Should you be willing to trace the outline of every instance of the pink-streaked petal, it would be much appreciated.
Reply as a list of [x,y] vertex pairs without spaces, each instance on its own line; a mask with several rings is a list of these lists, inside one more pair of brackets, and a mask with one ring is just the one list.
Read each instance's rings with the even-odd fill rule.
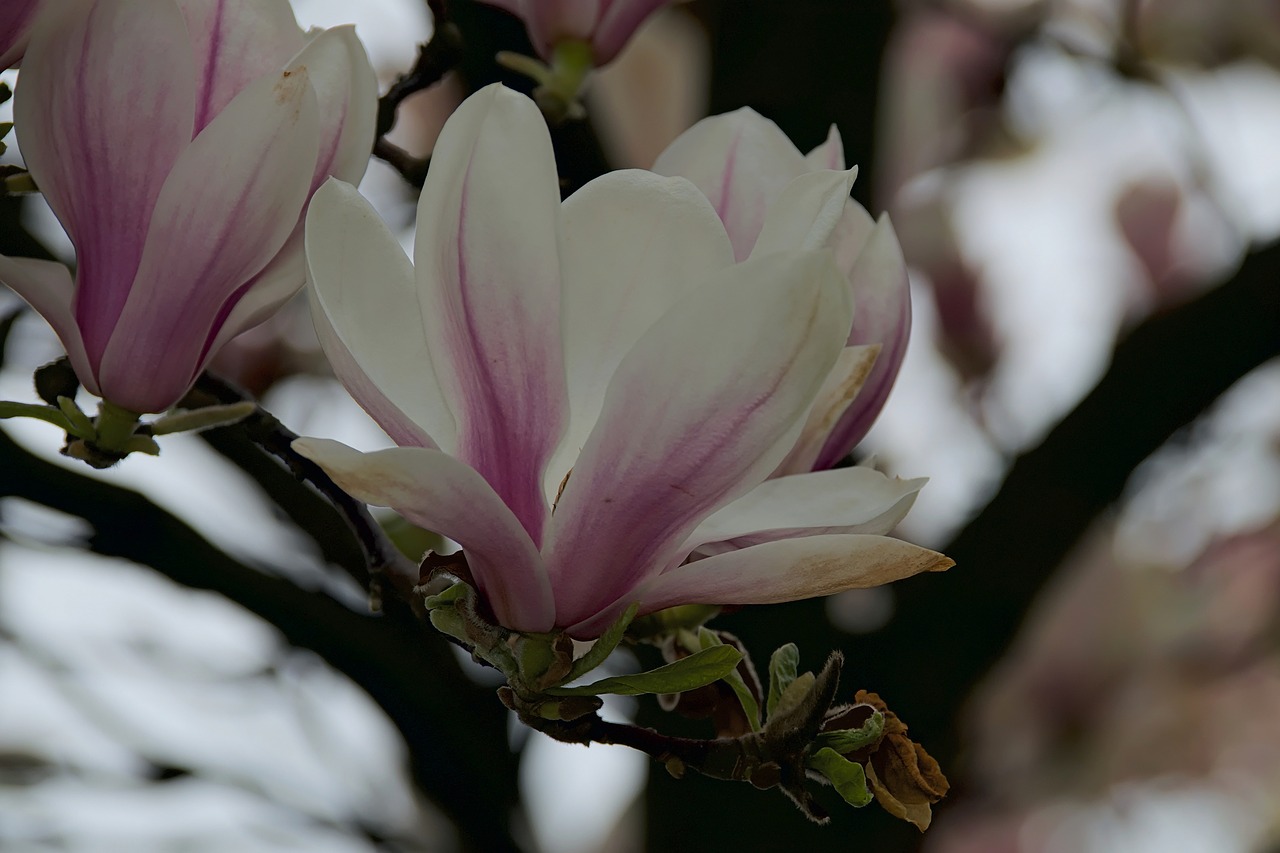
[[805,155],[805,161],[809,168],[815,170],[831,170],[842,171],[846,168],[842,137],[836,125],[832,124],[825,141]]
[[264,268],[240,289],[241,293],[234,301],[208,347],[206,355],[211,358],[231,339],[265,321],[298,292],[306,278],[305,261],[303,254],[303,228],[301,221],[278,253]]
[[541,485],[545,468],[567,425],[568,403],[560,335],[559,186],[550,139],[542,114],[530,99],[495,84],[471,96],[453,114],[440,135],[419,204],[415,261],[431,358],[457,424],[457,455],[481,473],[522,521],[536,544],[540,545],[550,509]]
[[644,577],[667,568],[684,540],[707,515],[753,488],[773,471],[796,440],[805,415],[842,348],[851,311],[846,286],[827,251],[771,255],[730,267],[699,287],[654,324],[622,361],[609,387],[601,415],[561,496],[546,552],[562,623],[579,621],[633,589]]
[[367,55],[352,26],[341,26],[319,33],[287,65],[288,70],[305,69],[316,95],[320,110],[319,152],[313,174],[312,189],[318,189],[330,175],[354,185],[359,183],[367,167],[374,140],[377,105],[377,81]]
[[181,397],[207,358],[209,345],[229,310],[228,302],[276,256],[294,229],[307,196],[316,150],[317,105],[305,72],[262,77],[243,92],[185,149],[161,192],[135,282],[97,374],[104,394],[117,404],[135,411],[160,411]]
[[742,260],[749,256],[764,223],[768,208],[791,181],[810,170],[801,154],[776,124],[747,107],[731,113],[704,119],[677,138],[658,158],[653,169],[658,174],[687,177],[706,195],[724,223],[734,247],[735,259]]
[[807,473],[812,470],[831,432],[857,396],[869,377],[877,360],[881,348],[878,343],[844,348],[835,366],[825,381],[806,419],[804,427],[795,445],[775,472],[775,476]]
[[345,491],[362,502],[390,507],[417,525],[449,537],[462,546],[478,590],[493,609],[499,624],[514,630],[546,632],[555,625],[555,610],[550,586],[537,549],[511,511],[477,472],[447,454],[427,448],[395,448],[364,454],[335,441],[301,437],[291,445],[295,451],[317,463]]
[[927,479],[923,478],[907,480],[889,477],[871,468],[850,467],[770,479],[707,518],[686,541],[685,547],[703,554],[714,554],[784,538],[829,534],[887,534],[904,518]]
[[15,106],[15,122],[26,164],[76,247],[78,284],[74,310],[80,324],[89,361],[97,368],[125,302],[142,256],[145,237],[164,181],[191,138],[195,95],[194,66],[183,17],[172,3],[140,3],[135,0],[100,0],[95,5],[69,4],[57,14],[42,15],[25,60]]
[[242,91],[254,80],[268,73],[278,72],[292,56],[303,47],[304,38],[287,0],[176,0],[186,20],[196,64],[197,97],[194,128],[197,133],[205,127]]
[[851,275],[858,258],[876,226],[876,222],[860,204],[850,200],[846,202],[844,212],[832,232],[827,245],[835,252],[837,265],[847,276]]
[[855,310],[849,344],[881,343],[881,352],[874,368],[857,397],[841,417],[818,457],[815,467],[824,468],[832,466],[851,451],[870,429],[888,397],[906,352],[911,323],[910,291],[906,265],[895,233],[887,216],[882,216],[862,250],[850,275],[850,281],[854,291]]
[[562,327],[570,406],[569,429],[547,472],[546,485],[552,496],[579,453],[600,412],[608,384],[622,358],[653,323],[696,286],[733,261],[732,248],[722,225],[704,195],[684,178],[664,178],[646,171],[629,170],[610,173],[584,186],[564,203],[562,210]]
[[616,57],[647,18],[673,0],[601,0],[601,13],[592,38],[594,57],[597,65],[604,65]]
[[454,445],[456,429],[432,365],[418,301],[417,282],[414,271],[401,246],[370,205],[353,186],[332,179],[315,194],[307,218],[306,253],[313,311],[319,336],[336,374],[353,396],[397,443],[441,448],[448,453]]
[[71,363],[81,384],[92,393],[98,394],[98,384],[84,346],[80,331],[73,315],[74,284],[67,268],[60,263],[23,258],[12,258],[0,255],[0,282],[9,287],[21,297],[47,321],[62,342]]
[[850,190],[858,172],[855,168],[844,172],[822,170],[801,175],[788,184],[769,208],[763,225],[751,253],[753,257],[774,252],[792,249],[817,249],[827,244],[844,214]]
[[17,62],[23,55],[35,21],[37,10],[46,0],[6,0],[0,12],[0,70],[6,69]]
[[927,571],[943,571],[955,563],[941,554],[894,538],[861,534],[832,534],[777,540],[684,564],[652,580],[640,591],[641,613],[678,605],[698,603],[724,605],[772,604],[828,595],[850,589],[879,586]]

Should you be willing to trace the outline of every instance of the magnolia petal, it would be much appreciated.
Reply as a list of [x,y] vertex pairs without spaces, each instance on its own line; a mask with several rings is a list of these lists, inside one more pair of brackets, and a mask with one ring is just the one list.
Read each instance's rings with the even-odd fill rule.
[[883,535],[892,530],[906,515],[927,480],[891,478],[874,469],[863,467],[850,467],[770,479],[707,518],[691,535],[685,546],[704,554],[714,554],[777,539],[835,533]]
[[265,321],[298,292],[307,277],[303,250],[303,227],[300,221],[294,231],[273,259],[229,300],[233,304],[207,348],[206,357],[211,358],[231,339]]
[[397,443],[441,448],[448,452],[453,446],[456,429],[432,365],[418,301],[417,282],[413,269],[401,246],[364,197],[353,186],[331,179],[314,195],[306,221],[306,253],[311,298],[318,335],[336,374],[353,396]]
[[0,70],[6,69],[17,62],[23,55],[32,28],[35,22],[36,9],[46,0],[6,0],[5,6],[0,15]]
[[311,40],[287,65],[289,71],[305,70],[315,92],[320,110],[319,150],[312,179],[312,191],[316,190],[331,175],[353,185],[359,183],[367,168],[376,130],[377,82],[364,47],[357,37],[353,26],[341,26],[324,31]]
[[304,44],[303,34],[294,17],[291,5],[283,0],[176,0],[186,20],[195,60],[197,91],[195,113],[195,129],[197,133],[205,127],[242,91],[256,78],[278,71]]
[[708,198],[724,223],[734,248],[736,261],[748,258],[764,224],[768,208],[790,182],[810,170],[804,158],[778,126],[749,108],[743,108],[734,112],[702,120],[680,136],[658,157],[653,169],[656,173],[688,177]]
[[825,171],[810,172],[797,178],[789,183],[768,210],[764,224],[752,250],[752,256],[791,249],[815,249],[826,245],[843,214],[857,171],[856,167],[845,172]]
[[850,275],[856,306],[849,344],[881,343],[881,351],[874,367],[854,402],[847,408],[832,431],[815,463],[818,468],[830,467],[850,452],[870,429],[888,397],[905,355],[911,326],[910,290],[907,269],[897,237],[887,216],[882,216],[869,237]]
[[845,347],[836,365],[826,379],[809,413],[799,438],[787,457],[779,466],[774,476],[805,473],[811,471],[831,432],[857,396],[873,370],[881,348],[877,343],[863,346]]
[[75,288],[69,270],[61,263],[23,258],[12,258],[0,255],[0,282],[9,287],[21,297],[49,323],[63,344],[73,368],[82,385],[92,393],[98,394],[98,384],[86,352],[83,340],[72,311]]
[[610,173],[587,184],[566,201],[561,210],[562,328],[570,407],[569,428],[547,473],[545,488],[552,494],[576,459],[601,410],[606,389],[620,361],[642,335],[662,315],[712,273],[733,263],[732,249],[722,224],[704,196],[686,179],[661,177],[645,171],[631,170]]
[[184,20],[174,4],[113,0],[100,0],[96,4],[70,3],[41,17],[25,60],[15,106],[15,120],[25,161],[45,197],[76,246],[78,284],[74,303],[90,362],[97,367],[127,298],[140,261],[153,211],[167,175],[191,139],[195,95],[194,66]]
[[515,516],[479,474],[465,464],[440,451],[423,448],[393,448],[365,454],[340,443],[324,439],[302,438],[293,441],[293,450],[318,464],[344,491],[363,502],[392,508],[415,524],[453,539],[462,546],[478,590],[492,608],[500,625],[516,630],[546,632],[555,625],[555,609],[551,591],[538,551]]
[[647,18],[660,9],[669,4],[671,0],[603,0],[601,14],[592,39],[595,61],[597,65],[604,65],[616,57]]
[[495,84],[468,98],[448,120],[435,147],[432,166],[419,201],[415,261],[431,358],[457,425],[457,455],[484,476],[540,545],[549,509],[541,484],[546,465],[563,434],[569,413],[560,336],[559,187],[551,143],[542,114],[530,99]]
[[893,538],[862,534],[829,534],[773,541],[683,564],[650,581],[638,592],[642,614],[681,604],[705,604],[728,605],[770,604],[828,595],[850,589],[873,587],[895,581],[926,571],[943,571],[955,563],[942,554]]
[[305,72],[260,78],[231,102],[180,156],[158,199],[143,258],[128,300],[102,360],[98,378],[105,394],[115,403],[135,411],[159,411],[178,400],[194,378],[233,296],[276,255],[294,228],[307,194],[316,151],[317,106]]
[[845,170],[845,161],[842,137],[836,125],[832,123],[825,142],[816,147],[805,156],[806,165],[813,170],[832,170],[841,171]]
[[774,469],[794,443],[806,413],[841,350],[851,312],[846,285],[827,252],[776,254],[740,264],[715,275],[657,321],[622,360],[608,389],[601,414],[563,491],[546,550],[563,625],[584,619],[685,555],[676,553],[683,541],[709,513],[753,488]]

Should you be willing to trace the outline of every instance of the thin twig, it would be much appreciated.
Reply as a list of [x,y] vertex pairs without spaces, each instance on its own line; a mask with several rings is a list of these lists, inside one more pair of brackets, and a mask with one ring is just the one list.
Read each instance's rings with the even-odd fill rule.
[[[268,412],[259,407],[255,413],[229,429],[241,431],[261,450],[282,462],[296,478],[309,484],[327,499],[349,526],[365,558],[369,577],[356,579],[366,584],[385,579],[402,599],[412,601],[412,587],[418,582],[418,567],[399,552],[364,505],[341,490],[321,468],[292,449],[292,442],[299,437]],[[206,373],[198,380],[194,389],[188,396],[188,403],[206,403],[210,401],[225,404],[252,400],[250,396],[227,381]],[[239,467],[245,467],[245,460],[229,456]]]
[[431,157],[417,158],[386,138],[395,125],[399,106],[410,95],[434,86],[462,60],[463,44],[460,30],[449,20],[444,0],[429,0],[428,4],[433,17],[433,32],[430,40],[420,46],[417,60],[411,69],[396,80],[379,100],[376,127],[376,138],[373,154],[388,163],[410,184],[420,188],[424,182]]

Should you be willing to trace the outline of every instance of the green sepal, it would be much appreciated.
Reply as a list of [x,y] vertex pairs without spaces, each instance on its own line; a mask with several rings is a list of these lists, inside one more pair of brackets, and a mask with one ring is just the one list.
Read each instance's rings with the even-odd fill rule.
[[159,435],[201,430],[232,425],[257,412],[257,404],[250,401],[241,402],[176,411],[159,418],[151,424],[152,435]]
[[96,436],[97,431],[92,421],[77,405],[73,400],[66,396],[58,396],[55,401],[59,409],[67,419],[71,426],[70,433],[79,437],[90,440]]
[[635,617],[639,607],[639,603],[634,603],[599,637],[589,650],[574,662],[568,674],[561,683],[573,681],[601,665],[620,643],[627,628]]
[[843,755],[854,752],[877,743],[883,735],[885,718],[881,711],[875,711],[859,729],[846,729],[822,732],[818,736],[815,742],[818,746],[831,749]]
[[829,780],[843,799],[852,806],[859,808],[866,806],[874,799],[872,793],[868,790],[864,771],[861,765],[848,760],[831,748],[821,748],[806,761],[806,766],[820,773]]
[[550,688],[545,693],[556,696],[581,696],[607,694],[624,695],[637,695],[653,693],[677,693],[695,689],[720,680],[735,669],[743,655],[731,646],[720,645],[699,652],[648,672],[612,677],[584,686]]
[[456,602],[464,599],[471,590],[470,585],[460,581],[452,585],[440,593],[426,598],[423,603],[428,610],[435,610],[439,608],[450,607]]
[[[733,692],[742,706],[753,731],[760,731],[761,725],[759,704],[751,692],[741,674],[736,667],[722,678]],[[698,640],[703,650],[720,647],[731,648],[723,643],[715,633],[703,626],[699,629]]]
[[37,404],[8,401],[0,401],[0,419],[19,417],[28,417],[44,421],[52,424],[67,432],[73,431],[73,427],[64,413],[53,407]]
[[781,691],[773,709],[770,713],[770,721],[783,718],[791,711],[799,706],[806,698],[816,682],[816,677],[813,672],[808,671],[795,677],[787,687]]
[[778,648],[771,656],[768,667],[768,690],[766,708],[768,716],[772,717],[783,693],[797,677],[799,658],[798,647],[793,643],[788,643]]

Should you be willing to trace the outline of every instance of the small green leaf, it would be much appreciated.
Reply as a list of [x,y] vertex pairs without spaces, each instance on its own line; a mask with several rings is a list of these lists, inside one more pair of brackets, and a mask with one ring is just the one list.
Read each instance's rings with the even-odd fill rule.
[[589,650],[579,659],[575,660],[568,676],[560,682],[564,683],[572,681],[601,665],[618,645],[621,641],[627,628],[635,617],[639,607],[639,603],[634,603],[600,636]]
[[782,694],[786,689],[797,677],[799,658],[798,647],[793,643],[787,643],[776,650],[771,656],[768,667],[769,683],[766,707],[768,716],[772,717]]
[[0,419],[19,417],[27,417],[45,421],[54,425],[67,432],[74,432],[73,427],[64,414],[59,410],[52,407],[42,405],[9,401],[0,401]]
[[[722,679],[732,690],[745,711],[749,723],[753,731],[760,731],[760,711],[758,703],[736,667]],[[718,647],[728,647],[711,631],[704,627],[699,629],[699,641],[703,649]]]
[[858,808],[868,805],[874,798],[872,793],[868,790],[864,771],[861,765],[848,760],[832,749],[823,747],[806,761],[806,766],[820,773],[831,781],[836,790],[846,802]]
[[545,693],[558,696],[579,696],[604,694],[637,695],[652,693],[679,693],[715,682],[734,670],[742,656],[735,648],[721,645],[694,654],[648,672],[607,678],[586,686],[550,688]]
[[464,582],[458,582],[436,595],[427,597],[424,601],[424,606],[429,610],[452,606],[456,602],[465,598],[470,591],[469,585]]
[[65,396],[58,396],[56,400],[56,404],[73,428],[70,432],[82,438],[91,439],[96,435],[96,428],[88,416],[81,410],[73,400]]
[[879,711],[875,711],[860,728],[838,730],[820,733],[816,741],[819,746],[832,749],[841,754],[851,753],[876,743],[881,738],[884,728],[884,715]]

